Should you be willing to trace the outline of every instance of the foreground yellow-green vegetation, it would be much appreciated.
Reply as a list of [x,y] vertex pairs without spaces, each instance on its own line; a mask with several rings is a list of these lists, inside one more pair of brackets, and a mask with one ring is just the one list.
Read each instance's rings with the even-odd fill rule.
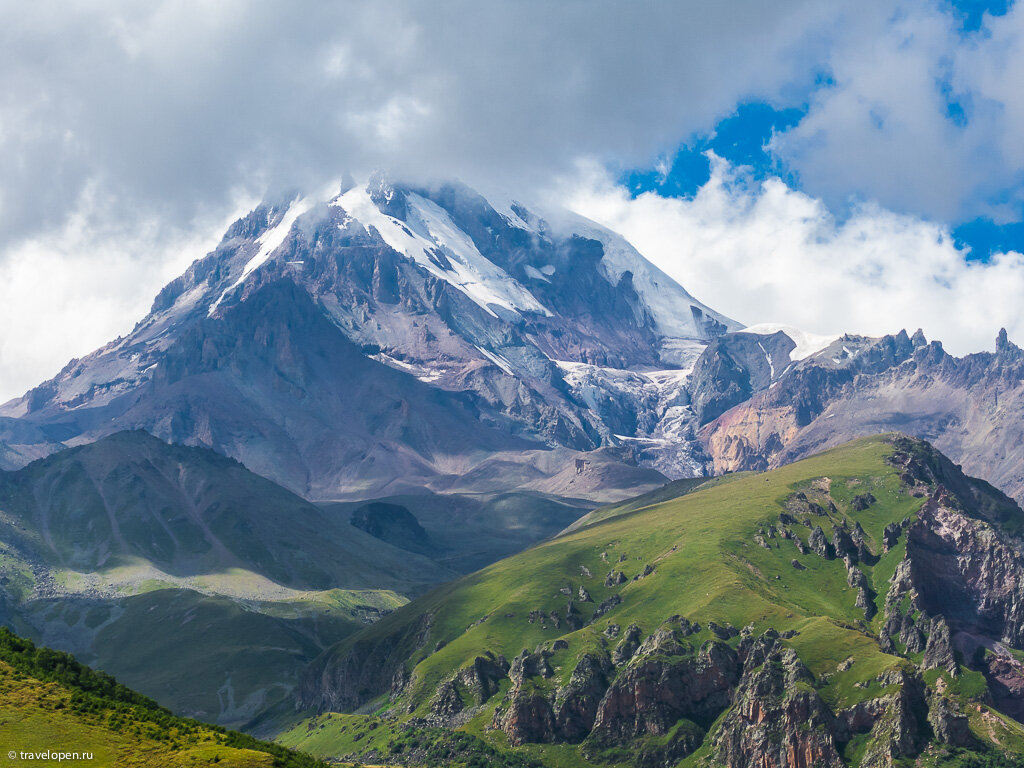
[[[318,760],[242,734],[174,716],[152,701],[120,685],[110,677],[78,664],[71,656],[36,646],[0,627],[0,765],[30,764],[34,765],[129,766],[164,768],[215,765],[236,768],[315,768],[325,765]],[[67,753],[78,753],[79,759],[71,759]]]

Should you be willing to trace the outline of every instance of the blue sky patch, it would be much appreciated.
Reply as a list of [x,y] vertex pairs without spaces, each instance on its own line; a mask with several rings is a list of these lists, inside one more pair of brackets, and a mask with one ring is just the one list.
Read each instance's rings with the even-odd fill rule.
[[770,175],[785,176],[784,171],[765,148],[773,134],[791,128],[806,114],[806,110],[797,108],[777,109],[763,102],[741,104],[733,115],[721,121],[710,135],[701,136],[680,148],[669,164],[651,169],[634,169],[623,174],[621,181],[634,196],[651,191],[667,197],[691,197],[710,179],[710,164],[704,152],[711,150],[734,165],[750,167],[755,178],[762,179]]
[[961,248],[968,247],[972,250],[968,257],[968,261],[988,261],[992,254],[1002,252],[1015,251],[1024,253],[1024,221],[1005,224],[999,224],[987,219],[977,219],[955,227],[952,232],[956,245]]
[[950,4],[956,17],[960,18],[962,31],[967,32],[974,32],[980,29],[983,21],[983,17],[986,12],[993,16],[1000,16],[1005,15],[1012,4],[1009,0],[951,0]]
[[[652,168],[632,169],[620,175],[620,181],[634,197],[647,192],[654,192],[665,197],[691,198],[710,179],[710,163],[705,153],[710,150],[733,165],[748,167],[751,180],[759,181],[774,175],[795,189],[800,189],[799,178],[783,166],[766,148],[773,134],[795,126],[807,112],[805,108],[776,109],[765,102],[741,104],[734,114],[719,123],[711,134],[697,137],[681,147],[671,159]],[[984,217],[965,222],[950,222],[953,237],[957,247],[970,249],[969,261],[986,261],[995,253],[1013,250],[1024,253],[1024,221],[999,224]],[[962,129],[970,119],[970,105],[953,92],[947,79],[938,79],[937,86],[947,101],[947,118]],[[975,14],[980,25],[981,12],[999,5],[1005,13],[1007,4],[959,2],[960,12]],[[832,211],[841,220],[850,211]]]

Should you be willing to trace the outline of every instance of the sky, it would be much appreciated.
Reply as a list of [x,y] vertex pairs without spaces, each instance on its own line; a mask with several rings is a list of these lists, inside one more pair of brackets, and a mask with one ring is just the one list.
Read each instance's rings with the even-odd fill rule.
[[787,322],[814,332],[882,333],[919,327],[957,354],[992,348],[998,327],[1024,343],[1024,88],[1024,10],[1008,0],[733,1],[729,2],[572,0],[347,2],[42,0],[33,4],[0,0],[0,362],[0,401],[19,394],[130,327],[144,315],[159,288],[217,243],[227,223],[276,189],[317,188],[347,172],[358,178],[380,167],[408,179],[459,179],[477,188],[565,205],[619,231],[701,300],[744,323]]

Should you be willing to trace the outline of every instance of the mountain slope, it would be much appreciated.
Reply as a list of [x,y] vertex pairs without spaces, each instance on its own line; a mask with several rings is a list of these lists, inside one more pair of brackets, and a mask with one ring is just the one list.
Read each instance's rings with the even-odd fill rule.
[[405,541],[391,539],[392,543],[414,552],[426,551],[434,561],[461,574],[473,571],[527,548],[537,542],[549,538],[590,511],[594,503],[530,491],[498,493],[400,494],[372,502],[323,503],[319,505],[328,513],[346,519],[372,516],[372,510],[378,505],[406,510],[427,537],[427,543]]
[[319,768],[325,764],[301,754],[236,733],[175,717],[156,703],[79,664],[70,656],[35,646],[0,627],[0,710],[3,714],[3,747],[16,755],[9,762],[26,761],[42,765],[79,765],[179,767],[213,763],[223,766],[245,768],[260,766],[287,768]]
[[67,449],[12,473],[0,473],[0,621],[37,640],[76,654],[179,712],[237,726],[291,691],[303,666],[328,646],[404,603],[408,597],[456,575],[432,560],[385,543],[208,449],[169,445],[143,432],[121,432],[89,445]]
[[113,586],[137,564],[151,578],[212,576],[233,569],[249,571],[285,588],[302,590],[340,588],[415,591],[450,576],[427,560],[391,548],[227,458],[207,450],[167,444],[139,430],[116,434],[93,444],[63,451],[15,472],[0,474],[0,508],[4,513],[0,530],[6,543],[24,543],[30,557],[57,569],[85,573],[109,573],[106,586]]
[[[612,462],[621,469],[594,482],[587,495],[603,501],[603,491],[657,486],[664,478],[650,470],[631,472],[634,445],[595,456],[580,454],[622,443],[615,435],[651,434],[679,400],[681,378],[708,340],[739,326],[699,303],[617,236],[585,220],[564,215],[544,219],[516,204],[504,210],[463,186],[401,187],[379,177],[323,203],[297,196],[261,206],[232,226],[217,249],[160,292],[149,315],[128,336],[70,364],[53,379],[0,408],[0,460],[13,467],[64,446],[88,442],[118,429],[142,428],[164,439],[212,447],[311,499],[370,498],[422,487],[440,490],[455,476],[483,476],[475,491],[499,492],[513,488],[485,466],[488,456],[548,484],[576,460]],[[664,466],[696,467],[686,447],[665,442]]]
[[[775,467],[860,435],[895,429],[929,440],[968,472],[987,479],[1020,501],[1024,494],[1024,353],[1001,332],[994,353],[979,353],[957,358],[945,352],[939,342],[928,342],[919,331],[911,338],[905,333],[875,339],[847,335],[781,372],[771,383],[748,388],[746,395],[725,400],[718,413],[707,419],[698,436],[713,472]],[[731,346],[725,338],[718,344]]]
[[285,744],[308,744],[323,754],[373,755],[403,744],[403,727],[458,728],[550,765],[583,765],[590,759],[617,765],[829,766],[891,764],[892,760],[957,761],[963,750],[1024,752],[1024,728],[1013,720],[1016,684],[1024,677],[1017,658],[1024,644],[1020,591],[1024,576],[1020,537],[1024,511],[989,485],[968,478],[928,445],[902,437],[864,439],[765,474],[735,475],[673,499],[614,514],[438,589],[343,642],[313,665],[300,692],[300,704],[323,713],[383,708],[389,719],[323,714],[283,735]]

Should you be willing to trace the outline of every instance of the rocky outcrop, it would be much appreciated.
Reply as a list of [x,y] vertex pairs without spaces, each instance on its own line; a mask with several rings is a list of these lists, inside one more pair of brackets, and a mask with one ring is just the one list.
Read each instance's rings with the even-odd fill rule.
[[883,532],[883,549],[886,553],[895,546],[898,542],[900,534],[902,530],[902,525],[895,523],[889,523],[885,528]]
[[[886,693],[834,714],[816,692],[816,681],[791,648],[786,647],[771,630],[758,639],[746,638],[738,650],[744,666],[732,706],[714,740],[716,759],[729,768],[743,768],[756,765],[760,768],[839,768],[845,765],[840,752],[853,737],[867,735],[865,751],[859,766],[888,766],[900,758],[918,756],[930,736],[929,706],[923,681],[911,670],[888,671],[878,681]],[[952,744],[962,737],[959,715],[936,704],[934,719],[944,726]]]
[[[941,485],[918,512],[918,520],[909,527],[906,534],[907,552],[892,583],[911,596],[913,608],[930,616],[943,618],[943,623],[936,626],[941,634],[962,632],[994,638],[1016,647],[1024,647],[1024,560],[1018,540],[1000,528],[995,517],[1000,512],[980,506],[972,510],[964,508],[964,503],[970,503],[971,496],[964,494],[953,495]],[[949,646],[949,640],[942,639],[942,648]]]
[[579,743],[592,731],[600,704],[609,686],[609,677],[614,672],[607,654],[586,653],[580,660],[574,669],[567,685],[557,690],[553,709],[556,729],[562,740],[572,743]]
[[447,680],[440,685],[430,703],[431,713],[443,722],[449,722],[466,709],[455,680]]
[[850,535],[857,552],[857,560],[862,563],[870,565],[876,563],[878,559],[874,552],[871,551],[867,541],[867,535],[859,521],[856,521]]
[[[644,640],[638,625],[628,627],[612,656],[605,652],[586,652],[578,659],[567,682],[560,686],[553,683],[548,651],[522,652],[510,665],[511,688],[496,710],[491,726],[504,732],[512,744],[535,743],[586,743],[587,751],[630,745],[634,740],[648,736],[662,737],[656,750],[645,752],[644,765],[671,765],[701,744],[703,731],[729,704],[732,690],[738,679],[739,667],[735,651],[720,641],[708,641],[695,650],[684,640],[701,628],[681,617],[673,617]],[[452,692],[443,686],[435,699],[438,708],[457,709]],[[696,725],[679,727],[681,719]]]
[[639,627],[635,624],[631,624],[626,630],[621,641],[617,645],[613,653],[612,658],[615,664],[619,665],[623,664],[633,657],[640,645],[641,632]]
[[524,690],[520,688],[514,690],[504,708],[496,710],[492,726],[502,730],[507,736],[511,745],[518,746],[527,743],[552,743],[558,738],[550,697],[541,691],[533,690]]
[[308,669],[302,680],[296,699],[299,708],[314,708],[321,711],[352,711],[384,692],[390,691],[392,698],[398,698],[410,681],[402,651],[422,648],[428,640],[433,622],[431,613],[424,613],[420,618],[393,635],[355,642],[343,652],[323,656]]
[[833,524],[833,529],[832,546],[838,557],[852,560],[854,562],[859,562],[860,552],[849,531],[838,524]]
[[[578,658],[567,681],[558,685],[549,650],[524,651],[507,666],[502,658],[485,654],[440,686],[430,705],[438,723],[460,724],[471,709],[494,695],[506,670],[512,687],[495,711],[491,726],[504,732],[511,744],[544,743],[581,743],[584,753],[597,759],[609,749],[628,749],[637,768],[667,768],[699,748],[710,734],[716,763],[731,768],[841,768],[843,748],[853,738],[863,738],[864,750],[860,765],[881,768],[901,759],[916,757],[931,739],[954,746],[970,746],[972,740],[966,718],[954,701],[927,689],[913,665],[889,670],[876,679],[882,694],[834,713],[818,693],[818,682],[786,641],[797,633],[781,635],[770,629],[756,637],[749,627],[740,632],[738,648],[713,638],[694,648],[689,639],[701,626],[675,615],[644,639],[637,625],[627,628],[614,656],[605,651],[588,651]],[[941,618],[929,622],[929,662],[944,663],[943,649],[949,636]],[[848,670],[855,659],[849,658],[839,669]],[[710,726],[724,714],[717,729],[709,733]],[[620,634],[617,626],[606,636]]]
[[857,590],[855,605],[864,611],[865,619],[870,621],[877,612],[874,601],[875,594],[864,572],[859,568],[848,558],[846,562],[848,570],[848,585]]
[[766,388],[772,381],[777,369],[780,373],[790,362],[790,354],[796,345],[786,334],[779,332],[763,335],[738,332],[726,335],[711,341],[696,362],[688,387],[692,407],[700,426],[716,418],[730,408],[748,399],[752,393]]
[[1024,722],[1024,665],[1007,653],[985,655],[982,667],[993,702],[998,709],[1019,721]]
[[511,663],[508,675],[512,682],[512,687],[493,717],[492,726],[501,730],[508,736],[510,743],[517,745],[528,742],[543,743],[555,741],[558,737],[549,686],[537,684],[537,678],[545,680],[552,677],[553,671],[548,661],[552,652],[544,650],[534,653],[524,649]]
[[935,739],[941,743],[957,747],[969,747],[975,740],[970,731],[968,717],[956,710],[956,704],[940,694],[933,692],[929,697],[928,721]]
[[851,507],[856,511],[864,511],[877,501],[873,494],[868,492],[866,493],[856,495],[851,501]]
[[621,671],[609,688],[598,709],[590,742],[594,746],[624,745],[641,736],[665,736],[680,719],[692,720],[706,728],[729,704],[732,690],[738,679],[739,667],[735,652],[722,642],[706,642],[695,654],[686,651],[674,639],[671,632],[662,632],[648,639],[629,665]]
[[627,582],[628,579],[622,571],[610,571],[606,577],[604,584],[606,588],[621,585]]
[[871,766],[890,766],[897,759],[917,756],[926,744],[929,736],[928,711],[925,686],[915,671],[895,670],[882,675],[879,681],[884,688],[894,687],[894,692],[865,703],[865,708],[874,718],[867,747],[860,765]]
[[910,562],[906,558],[897,565],[886,596],[884,611],[885,621],[879,636],[879,641],[883,650],[889,653],[899,653],[895,642],[899,642],[907,653],[920,653],[925,649],[926,638],[914,618],[915,613],[920,620],[920,605]]
[[938,616],[932,620],[929,630],[922,663],[922,669],[943,669],[953,676],[958,675],[958,667],[953,649],[949,628],[944,618]]
[[833,559],[836,554],[835,549],[825,536],[823,529],[819,526],[815,526],[808,537],[808,545],[813,552],[826,559]]
[[721,763],[732,768],[755,766],[762,768],[842,768],[844,764],[839,754],[835,718],[813,688],[813,678],[792,649],[784,647],[773,632],[755,641],[748,641],[742,649],[743,669],[732,707],[715,738],[715,754]]

